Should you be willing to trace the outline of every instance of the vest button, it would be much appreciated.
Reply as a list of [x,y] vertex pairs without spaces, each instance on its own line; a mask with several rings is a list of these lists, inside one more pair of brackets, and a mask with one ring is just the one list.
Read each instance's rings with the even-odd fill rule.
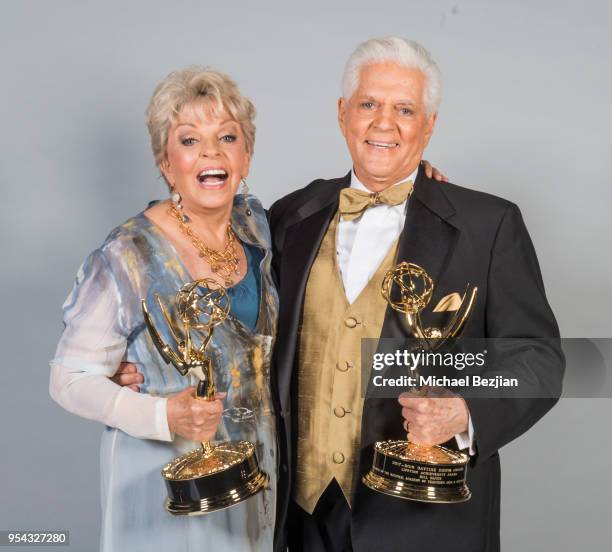
[[345,325],[350,328],[354,328],[357,326],[358,322],[355,318],[351,317],[349,317],[345,319]]
[[341,418],[345,416],[346,412],[346,411],[343,407],[339,406],[338,406],[334,408],[333,412],[336,417]]
[[335,451],[332,456],[332,458],[333,462],[337,464],[341,464],[345,461],[345,457],[343,453],[338,451]]
[[336,368],[338,371],[345,372],[350,368],[353,366],[351,362],[347,361],[348,362],[339,362],[336,364]]

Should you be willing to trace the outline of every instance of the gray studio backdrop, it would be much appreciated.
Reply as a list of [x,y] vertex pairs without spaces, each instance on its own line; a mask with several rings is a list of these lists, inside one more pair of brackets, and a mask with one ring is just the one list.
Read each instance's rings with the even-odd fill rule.
[[[61,330],[60,308],[82,259],[105,238],[110,229],[166,193],[153,163],[142,115],[155,84],[171,70],[195,63],[215,66],[234,76],[258,107],[256,153],[249,184],[265,205],[317,177],[337,177],[351,167],[336,121],[336,102],[343,63],[357,43],[369,37],[395,34],[413,38],[428,46],[444,73],[444,95],[436,131],[426,156],[457,183],[503,196],[519,204],[538,252],[550,301],[566,337],[611,337],[610,317],[612,269],[610,247],[612,79],[610,69],[612,8],[605,0],[587,2],[395,1],[307,2],[53,1],[2,1],[0,20],[0,177],[4,196],[0,217],[3,266],[0,285],[2,317],[0,529],[70,529],[72,550],[96,550],[99,527],[98,443],[102,427],[64,412],[48,397],[48,363]],[[502,541],[504,550],[592,550],[612,540],[610,400],[564,400],[530,432],[502,450]]]

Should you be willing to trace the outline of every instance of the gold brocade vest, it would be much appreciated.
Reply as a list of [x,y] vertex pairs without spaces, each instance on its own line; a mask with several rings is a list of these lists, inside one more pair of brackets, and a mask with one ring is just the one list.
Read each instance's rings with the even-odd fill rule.
[[326,233],[312,267],[307,283],[299,343],[297,421],[297,466],[293,498],[306,512],[312,513],[321,495],[335,477],[350,505],[359,456],[361,421],[363,402],[361,391],[361,339],[380,337],[387,303],[381,295],[381,285],[384,275],[392,266],[397,250],[397,240],[392,246],[374,275],[353,303],[348,303],[338,267],[336,253],[336,231],[339,218],[336,214]]

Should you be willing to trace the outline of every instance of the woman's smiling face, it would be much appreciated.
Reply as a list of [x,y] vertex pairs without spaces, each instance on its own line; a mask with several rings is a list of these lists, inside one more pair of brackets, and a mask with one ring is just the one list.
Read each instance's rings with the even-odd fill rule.
[[182,204],[186,211],[217,211],[232,207],[233,199],[241,180],[248,176],[251,156],[248,152],[243,131],[240,125],[229,113],[226,108],[216,109],[216,105],[204,100],[197,100],[184,105],[169,128],[166,149],[166,156],[160,167],[166,179],[181,196]]

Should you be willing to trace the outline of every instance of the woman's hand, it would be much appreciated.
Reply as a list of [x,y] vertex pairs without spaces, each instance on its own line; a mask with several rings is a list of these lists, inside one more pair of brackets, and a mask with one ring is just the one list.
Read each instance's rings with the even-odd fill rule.
[[438,181],[443,182],[447,182],[450,180],[444,174],[439,171],[434,167],[426,160],[422,160],[421,163],[425,172],[426,176],[429,178],[433,178]]
[[139,392],[140,388],[138,384],[144,382],[144,375],[138,372],[137,365],[133,363],[123,362],[120,365],[119,369],[111,379],[115,383],[120,386],[126,386],[135,392]]
[[[185,389],[179,393],[169,397],[167,403],[167,416],[169,430],[189,440],[198,442],[210,440],[216,432],[223,409],[222,399],[227,395],[223,393],[215,395],[215,400],[209,401],[195,397],[195,387]],[[126,386],[137,392],[141,391],[138,384],[144,382],[144,376],[139,372],[136,364],[123,362],[115,375],[109,379],[121,386]]]
[[219,393],[215,395],[214,400],[209,401],[195,396],[195,387],[190,387],[168,398],[167,405],[167,418],[170,431],[192,441],[199,442],[210,440],[216,432],[223,410],[223,404],[222,400],[227,394]]

